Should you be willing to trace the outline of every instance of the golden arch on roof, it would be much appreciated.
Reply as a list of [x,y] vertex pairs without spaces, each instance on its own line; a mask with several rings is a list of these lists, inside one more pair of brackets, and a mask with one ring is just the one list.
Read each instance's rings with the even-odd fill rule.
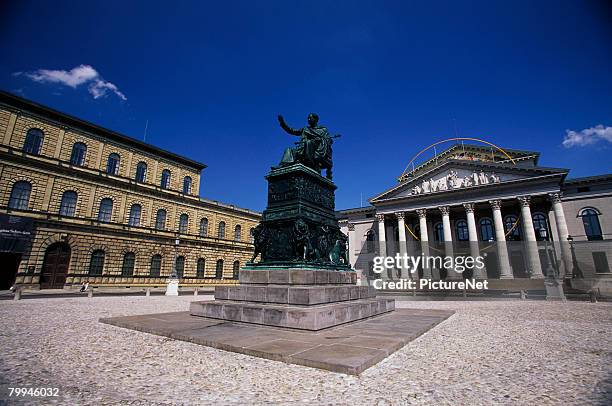
[[[478,138],[470,137],[455,137],[446,139],[433,143],[427,147],[418,152],[408,163],[404,170],[398,179],[399,183],[405,180],[413,174],[415,170],[414,166],[414,162],[423,154],[429,150],[433,149],[437,146],[444,143],[456,141],[473,141],[482,143],[494,148],[498,151],[503,155],[508,158],[508,160],[514,164],[517,164],[510,154],[500,147],[492,143]],[[412,165],[412,169],[410,172],[409,169]]]

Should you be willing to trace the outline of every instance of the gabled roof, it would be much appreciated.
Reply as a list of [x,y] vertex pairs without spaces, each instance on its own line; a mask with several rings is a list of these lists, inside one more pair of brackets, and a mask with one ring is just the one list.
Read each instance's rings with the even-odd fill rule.
[[511,163],[506,163],[479,161],[472,161],[453,159],[448,159],[437,165],[421,171],[418,176],[410,178],[395,186],[367,200],[372,204],[378,201],[390,198],[391,196],[409,188],[424,178],[431,176],[431,174],[443,170],[448,167],[460,167],[472,169],[482,169],[493,170],[497,172],[509,172],[539,175],[547,175],[556,174],[560,175],[564,178],[570,169],[533,166],[528,167],[515,165]]

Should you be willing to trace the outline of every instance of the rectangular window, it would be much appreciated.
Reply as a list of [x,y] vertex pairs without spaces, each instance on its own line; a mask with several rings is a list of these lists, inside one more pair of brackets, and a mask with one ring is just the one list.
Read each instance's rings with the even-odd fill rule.
[[594,263],[596,273],[610,273],[610,271],[609,264],[607,259],[606,252],[593,252],[592,255]]

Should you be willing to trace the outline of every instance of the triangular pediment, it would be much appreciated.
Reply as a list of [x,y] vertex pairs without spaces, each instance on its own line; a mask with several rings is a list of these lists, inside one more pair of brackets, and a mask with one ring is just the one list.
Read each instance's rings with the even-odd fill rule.
[[513,164],[489,162],[478,162],[448,159],[426,171],[421,171],[417,176],[407,177],[398,185],[370,199],[371,203],[392,199],[424,196],[432,193],[447,192],[486,187],[543,176],[556,174],[560,176],[567,174],[568,169],[531,166],[526,167]]

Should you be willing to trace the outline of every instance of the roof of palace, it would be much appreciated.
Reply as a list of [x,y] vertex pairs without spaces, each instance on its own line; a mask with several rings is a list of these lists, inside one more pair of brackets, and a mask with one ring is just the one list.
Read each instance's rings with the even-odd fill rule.
[[190,167],[200,171],[208,166],[205,164],[165,150],[144,142],[98,125],[78,118],[37,103],[0,90],[0,103],[16,109],[29,112],[55,122],[116,141],[135,147],[139,149]]
[[579,184],[590,183],[601,182],[612,181],[612,173],[610,174],[596,175],[592,176],[573,178],[567,179],[564,181],[564,185],[569,186]]
[[470,144],[460,144],[456,143],[420,164],[410,171],[407,168],[397,180],[401,183],[407,182],[421,173],[439,165],[441,161],[452,160],[461,160],[481,162],[492,162],[501,163],[510,162],[514,163],[532,159],[534,167],[538,164],[540,153],[536,151],[532,151],[520,150],[489,146]]

